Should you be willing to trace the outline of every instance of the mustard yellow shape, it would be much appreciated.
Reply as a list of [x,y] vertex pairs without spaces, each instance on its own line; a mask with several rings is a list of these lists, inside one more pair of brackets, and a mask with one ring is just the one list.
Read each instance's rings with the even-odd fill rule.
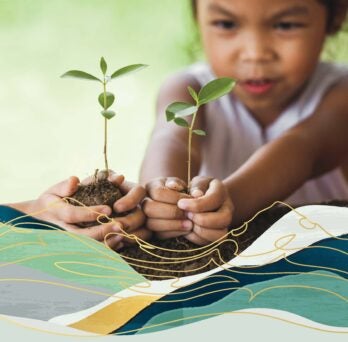
[[129,321],[133,317],[142,310],[158,299],[163,296],[150,296],[142,295],[140,296],[134,296],[125,298],[111,304],[83,319],[68,326],[70,327],[93,333],[105,335],[119,328]]

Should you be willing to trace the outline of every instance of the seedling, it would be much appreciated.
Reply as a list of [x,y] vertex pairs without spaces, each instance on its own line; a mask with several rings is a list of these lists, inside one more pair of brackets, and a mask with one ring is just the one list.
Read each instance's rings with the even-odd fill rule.
[[[169,105],[166,110],[166,118],[168,122],[172,121],[179,126],[186,128],[188,131],[188,156],[187,179],[187,186],[189,186],[191,178],[191,154],[192,134],[195,134],[199,136],[206,136],[206,131],[199,129],[194,129],[194,125],[199,108],[203,105],[213,101],[232,91],[236,83],[233,79],[227,78],[219,78],[210,82],[201,88],[198,94],[196,92],[193,88],[189,86],[188,90],[195,103],[195,104],[183,102],[175,102]],[[184,119],[184,117],[190,116],[193,115],[191,123]]]
[[108,157],[107,152],[108,146],[107,142],[108,134],[108,120],[112,119],[116,114],[115,112],[110,109],[115,100],[115,96],[113,93],[106,91],[106,85],[112,80],[119,77],[130,73],[135,72],[148,66],[144,64],[134,64],[123,67],[113,72],[110,77],[106,75],[107,69],[107,64],[104,58],[101,56],[100,63],[100,68],[102,72],[102,77],[101,79],[97,77],[83,71],[77,70],[71,70],[63,74],[61,77],[70,77],[88,80],[96,81],[101,83],[103,88],[103,92],[98,96],[98,103],[102,106],[103,110],[100,112],[104,118],[104,150],[103,148],[106,177],[107,178],[109,174]]

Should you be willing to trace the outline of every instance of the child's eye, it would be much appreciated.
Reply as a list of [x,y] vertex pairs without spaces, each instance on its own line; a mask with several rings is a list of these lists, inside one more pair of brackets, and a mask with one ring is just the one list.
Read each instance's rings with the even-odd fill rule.
[[218,28],[225,30],[231,30],[235,28],[236,26],[236,25],[233,21],[229,20],[217,20],[212,22],[212,25]]
[[287,22],[283,21],[285,22],[281,22],[274,24],[273,28],[283,31],[288,31],[293,30],[304,27],[304,24],[300,23],[292,22]]

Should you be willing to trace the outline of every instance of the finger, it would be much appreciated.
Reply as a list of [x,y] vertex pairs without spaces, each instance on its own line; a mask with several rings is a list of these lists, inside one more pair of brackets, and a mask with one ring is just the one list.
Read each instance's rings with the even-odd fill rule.
[[116,217],[112,219],[123,224],[124,230],[128,232],[132,232],[144,225],[146,218],[146,217],[143,211],[138,207],[139,208],[137,208],[127,215],[122,217]]
[[176,177],[167,177],[164,186],[165,184],[165,187],[172,189],[170,190],[182,191],[187,189],[187,187],[186,183],[182,180]]
[[208,241],[202,238],[195,233],[193,232],[192,232],[185,236],[185,238],[189,241],[190,241],[195,244],[201,246],[207,245],[210,244],[210,241]]
[[108,247],[113,250],[117,250],[121,249],[124,245],[123,241],[124,237],[125,236],[118,234],[110,236],[107,240],[105,240],[104,244]]
[[146,194],[146,193],[145,189],[141,186],[134,183],[126,182],[124,182],[120,187],[121,192],[125,194],[124,196],[114,203],[114,210],[117,212],[122,212],[129,211],[135,208],[144,198]]
[[79,182],[79,178],[75,176],[72,176],[67,179],[53,186],[44,192],[46,193],[51,194],[61,197],[67,197],[73,195],[76,191],[78,187]]
[[185,236],[189,233],[188,232],[178,231],[171,231],[167,232],[158,232],[156,233],[156,237],[162,240],[166,239],[173,238],[181,236]]
[[119,174],[118,174],[112,170],[109,169],[108,172],[108,178],[107,175],[106,170],[101,170],[95,175],[93,175],[89,176],[82,180],[81,184],[84,185],[88,185],[96,181],[96,177],[99,181],[107,178],[108,180],[118,186],[124,181],[124,176]]
[[172,204],[176,204],[180,198],[187,198],[191,197],[188,194],[167,188],[165,185],[165,179],[163,178],[159,178],[152,181],[146,185],[146,189],[148,194],[150,198],[159,202],[162,202]]
[[204,196],[198,198],[192,199],[182,199],[178,201],[178,207],[183,210],[197,213],[198,212],[205,212],[217,210],[222,204],[224,200],[226,195],[224,185],[218,180],[214,179],[210,182],[209,187]]
[[206,241],[211,242],[218,240],[225,236],[227,236],[228,232],[227,228],[217,229],[209,229],[196,225],[194,225],[193,232],[194,233],[202,239]]
[[111,170],[109,170],[109,173],[108,180],[114,184],[119,187],[121,187],[121,186],[124,181],[124,176],[115,172]]
[[111,222],[113,223],[109,223],[95,226],[88,228],[83,229],[83,230],[87,230],[86,234],[91,237],[97,240],[102,242],[113,236],[120,236],[124,235],[124,231],[121,223],[117,222]]
[[146,226],[149,230],[157,232],[170,231],[181,231],[188,232],[192,230],[193,228],[193,223],[189,220],[172,220],[158,219],[154,219],[148,218],[146,222]]
[[138,186],[142,188],[143,188],[142,186],[138,184],[133,182],[127,181],[124,180],[120,186],[120,190],[121,188],[122,193],[126,194],[127,193],[135,187]]
[[150,239],[152,235],[152,232],[145,228],[140,228],[130,234],[127,234],[123,241],[126,244],[136,244],[140,240],[146,241]]
[[203,196],[206,192],[208,190],[210,182],[214,179],[210,177],[201,176],[197,176],[192,179],[190,186],[190,192],[191,196],[195,197],[195,198]]
[[84,206],[76,206],[69,204],[64,204],[56,208],[52,209],[52,214],[57,217],[57,219],[66,223],[70,223],[89,222],[97,221],[110,215],[112,211],[110,207],[103,205],[86,207]]
[[64,229],[65,231],[78,234],[79,232],[82,228],[81,228],[77,226],[65,223],[65,222],[53,219],[50,219],[49,223],[50,222]]
[[185,217],[185,212],[179,208],[176,204],[169,204],[155,201],[149,198],[147,198],[142,202],[142,206],[143,210],[147,217],[152,218],[162,219],[175,220],[183,220],[187,217]]
[[123,235],[123,228],[121,223],[117,222],[109,223],[86,228],[81,228],[61,222],[59,225],[64,228],[68,231],[74,233],[82,235],[87,236],[96,240],[102,242],[115,235]]
[[227,227],[231,224],[232,220],[232,206],[226,200],[221,207],[216,212],[198,213],[194,213],[190,212],[185,215],[196,224],[205,228],[214,229],[219,229],[222,227]]

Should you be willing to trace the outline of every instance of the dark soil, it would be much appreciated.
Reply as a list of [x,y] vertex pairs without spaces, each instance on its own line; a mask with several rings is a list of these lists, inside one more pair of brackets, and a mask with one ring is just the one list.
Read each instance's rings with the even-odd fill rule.
[[[79,185],[78,189],[75,194],[70,197],[75,200],[69,199],[70,203],[77,206],[86,205],[84,206],[107,205],[112,208],[115,201],[119,199],[123,196],[119,188],[114,184],[106,179],[101,179],[87,185]],[[83,223],[79,224],[80,228],[89,227],[99,224],[98,222],[90,222],[88,223]],[[114,211],[110,217],[114,217],[118,216]]]
[[[113,206],[114,202],[122,197],[122,195],[119,189],[116,185],[109,181],[105,179],[86,185],[79,185],[78,189],[75,194],[71,197],[87,206],[103,205],[107,205],[111,207]],[[77,203],[74,201],[69,201],[73,202]],[[76,204],[79,205],[79,203]]]
[[[233,256],[239,254],[249,246],[260,236],[274,223],[292,209],[283,205],[276,205],[271,208],[261,213],[251,221],[245,229],[231,229],[231,238],[205,247],[200,247],[188,241],[182,237],[164,240],[152,239],[148,245],[156,247],[153,249],[149,249],[144,246],[135,245],[126,247],[119,251],[120,255],[138,272],[151,280],[157,280],[180,277],[204,272],[210,270],[231,260]],[[322,204],[348,207],[348,201],[342,201],[337,200],[328,202]]]

